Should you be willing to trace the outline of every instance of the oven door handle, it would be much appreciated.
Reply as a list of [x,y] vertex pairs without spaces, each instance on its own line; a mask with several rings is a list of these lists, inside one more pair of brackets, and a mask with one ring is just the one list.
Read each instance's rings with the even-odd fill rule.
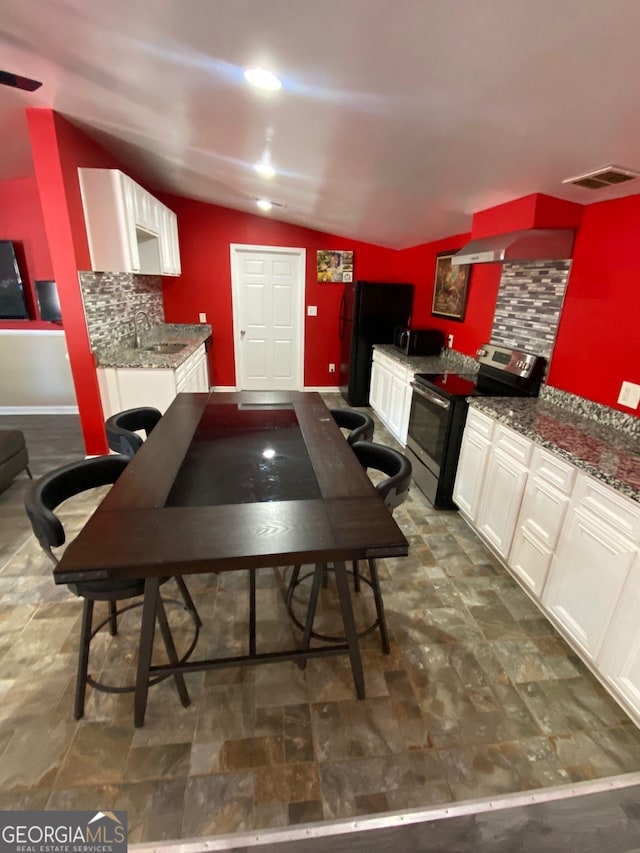
[[411,382],[411,385],[415,393],[423,397],[444,409],[450,409],[450,402],[446,400],[434,393],[427,390],[421,386],[418,386],[415,382]]

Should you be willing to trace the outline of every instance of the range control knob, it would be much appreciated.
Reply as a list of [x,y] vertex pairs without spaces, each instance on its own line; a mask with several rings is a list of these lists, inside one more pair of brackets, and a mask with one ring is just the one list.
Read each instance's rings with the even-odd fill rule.
[[487,350],[483,348],[478,348],[476,353],[477,357],[482,357],[487,355]]

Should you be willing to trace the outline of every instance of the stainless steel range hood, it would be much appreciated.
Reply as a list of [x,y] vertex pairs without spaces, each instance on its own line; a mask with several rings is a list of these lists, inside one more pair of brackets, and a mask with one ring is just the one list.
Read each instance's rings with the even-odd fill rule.
[[575,232],[573,229],[528,229],[470,241],[452,257],[452,265],[488,263],[504,263],[537,260],[563,260],[571,257]]

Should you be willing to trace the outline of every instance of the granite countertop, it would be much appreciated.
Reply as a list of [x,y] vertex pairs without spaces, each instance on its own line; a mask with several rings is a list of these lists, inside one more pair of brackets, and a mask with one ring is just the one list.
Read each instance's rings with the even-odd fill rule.
[[[208,324],[159,324],[142,330],[140,348],[134,348],[131,338],[103,348],[95,352],[96,363],[97,367],[122,368],[156,368],[175,369],[183,362],[204,342],[212,337],[212,327]],[[158,344],[182,344],[182,348],[172,353],[164,353],[145,350],[145,347]]]
[[640,502],[640,441],[638,436],[609,425],[600,423],[539,398],[487,398],[471,398],[470,405],[560,456],[635,501]]
[[437,356],[409,356],[392,344],[374,344],[374,349],[390,357],[400,364],[412,368],[414,373],[439,373],[452,372],[476,375],[479,366],[477,362],[472,358],[454,350],[450,350],[447,355],[442,354]]

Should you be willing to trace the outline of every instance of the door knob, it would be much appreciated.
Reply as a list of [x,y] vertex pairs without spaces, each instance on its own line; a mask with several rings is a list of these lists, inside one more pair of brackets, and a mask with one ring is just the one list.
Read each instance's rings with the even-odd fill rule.
[[244,337],[246,333],[246,330],[242,329],[240,332],[241,337]]

